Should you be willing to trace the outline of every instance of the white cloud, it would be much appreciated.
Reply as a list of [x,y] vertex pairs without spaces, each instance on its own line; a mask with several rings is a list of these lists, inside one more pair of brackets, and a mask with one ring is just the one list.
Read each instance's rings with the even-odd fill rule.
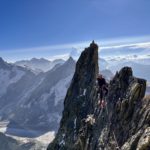
[[48,58],[46,58],[52,61],[56,59],[60,59],[67,60],[69,58],[70,54],[68,53],[60,55],[55,55]]
[[[94,41],[99,45],[101,49],[116,48],[118,48],[128,46],[141,45],[146,43],[150,43],[150,36],[141,36],[139,37],[128,37],[123,38],[121,37],[119,38],[105,39],[102,40],[98,39]],[[26,48],[15,49],[5,50],[0,50],[2,53],[2,51],[5,52],[22,52],[39,51],[47,51],[65,49],[70,49],[75,48],[79,51],[83,50],[86,47],[88,47],[92,40],[88,40],[90,41],[85,41],[70,43],[61,44],[53,45],[42,46]]]
[[60,44],[56,45],[43,46],[35,47],[27,48],[13,49],[4,50],[0,50],[2,52],[8,53],[13,52],[11,53],[16,52],[23,52],[38,51],[45,51],[58,50],[63,49],[61,50],[66,49],[70,49],[78,47],[77,48],[79,49],[83,47],[84,47],[88,46],[90,42],[79,42],[77,43]]
[[150,48],[150,42],[145,42],[143,43],[135,43],[127,44],[119,45],[105,46],[100,48],[103,49],[114,49],[128,47],[134,49],[140,48],[144,48],[145,49]]
[[148,43],[138,43],[135,45],[131,46],[132,49],[142,48],[146,49],[150,49],[150,42],[146,42]]

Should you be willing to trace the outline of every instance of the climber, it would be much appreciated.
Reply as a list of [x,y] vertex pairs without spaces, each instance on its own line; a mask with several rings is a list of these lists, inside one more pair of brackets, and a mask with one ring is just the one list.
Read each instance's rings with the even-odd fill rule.
[[103,100],[104,96],[107,96],[108,92],[107,84],[105,78],[102,78],[104,77],[100,74],[97,78],[98,90],[98,94],[100,94],[100,102],[99,100],[100,107],[104,107],[105,103],[104,102],[104,98]]

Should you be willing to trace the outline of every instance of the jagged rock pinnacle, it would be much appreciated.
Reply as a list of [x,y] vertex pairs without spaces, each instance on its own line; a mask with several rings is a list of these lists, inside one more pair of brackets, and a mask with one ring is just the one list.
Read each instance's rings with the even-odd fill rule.
[[95,49],[98,50],[98,46],[94,41],[94,39],[90,45],[90,47]]
[[49,145],[48,150],[54,150],[58,149],[63,150],[69,150],[73,149],[72,145],[73,145],[77,142],[79,131],[81,125],[82,119],[86,117],[89,113],[93,113],[94,109],[93,104],[93,99],[95,96],[95,92],[96,92],[94,88],[96,79],[98,72],[98,47],[95,43],[91,43],[90,46],[83,51],[78,61],[77,61],[75,73],[70,86],[67,93],[64,103],[64,107],[63,116],[61,121],[60,128],[58,132],[54,141]]
[[75,61],[72,56],[70,56],[67,61],[72,62],[73,61],[74,62]]

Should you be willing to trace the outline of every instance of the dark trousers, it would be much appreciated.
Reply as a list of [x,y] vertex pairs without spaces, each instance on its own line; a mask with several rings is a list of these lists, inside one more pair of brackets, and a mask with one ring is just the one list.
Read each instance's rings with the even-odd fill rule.
[[99,87],[100,99],[101,100],[105,97],[103,96],[107,96],[108,92],[108,90],[106,86],[102,86],[104,87]]

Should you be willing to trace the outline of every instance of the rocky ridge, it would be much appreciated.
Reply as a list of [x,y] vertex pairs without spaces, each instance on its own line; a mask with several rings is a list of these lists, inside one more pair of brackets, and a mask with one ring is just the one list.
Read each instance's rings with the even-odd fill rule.
[[93,42],[90,46],[83,51],[76,65],[76,70],[70,86],[67,93],[64,103],[64,107],[63,116],[61,121],[59,130],[53,142],[49,145],[48,150],[104,150],[102,149],[113,150],[119,149],[122,150],[148,150],[150,147],[150,133],[149,135],[150,127],[150,98],[148,97],[144,98],[145,94],[146,86],[146,80],[137,78],[133,76],[132,68],[128,67],[125,67],[120,70],[111,81],[109,85],[109,93],[106,99],[107,105],[103,109],[99,109],[98,105],[97,90],[95,87],[95,83],[99,68],[98,67],[98,46]]

